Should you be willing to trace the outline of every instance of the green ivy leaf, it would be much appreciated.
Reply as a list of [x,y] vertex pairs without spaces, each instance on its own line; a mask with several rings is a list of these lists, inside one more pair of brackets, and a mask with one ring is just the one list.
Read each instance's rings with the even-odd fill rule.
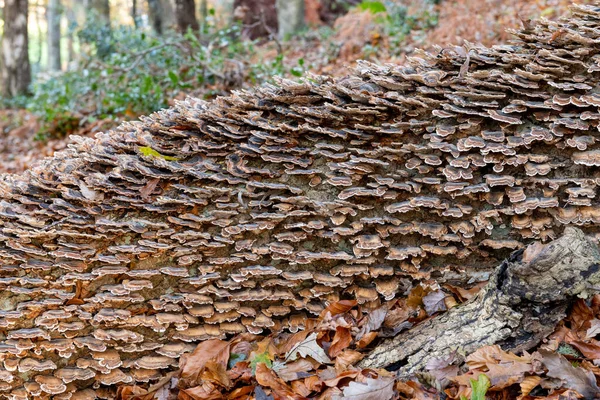
[[169,78],[173,84],[173,85],[177,85],[179,82],[179,77],[175,72],[170,70],[168,73]]
[[471,400],[485,400],[486,396],[485,395],[487,391],[490,387],[491,383],[490,379],[484,374],[480,374],[477,381],[473,379],[470,379],[472,389]]

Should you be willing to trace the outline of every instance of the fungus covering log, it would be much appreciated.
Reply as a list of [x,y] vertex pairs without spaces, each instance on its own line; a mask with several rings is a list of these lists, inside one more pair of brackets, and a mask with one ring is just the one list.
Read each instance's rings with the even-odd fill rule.
[[361,361],[360,366],[364,368],[386,368],[399,369],[399,377],[407,377],[424,370],[432,359],[445,359],[455,352],[469,354],[486,345],[498,344],[505,350],[518,352],[531,349],[555,329],[556,325],[566,316],[565,311],[574,297],[585,295],[592,288],[598,289],[600,281],[600,252],[596,244],[589,240],[581,230],[568,226],[562,237],[544,246],[534,243],[522,251],[518,251],[501,264],[488,283],[476,297],[469,302],[454,308],[439,317],[431,319],[400,335],[377,346],[371,354]]
[[408,290],[415,281],[432,279],[464,285],[487,279],[502,258],[536,238],[544,242],[559,236],[567,225],[578,225],[595,242],[600,231],[599,173],[600,69],[600,7],[577,5],[571,17],[555,22],[543,21],[517,34],[515,43],[489,48],[477,46],[441,48],[432,54],[419,53],[404,65],[377,66],[362,62],[355,75],[339,80],[313,76],[300,83],[283,80],[208,103],[195,98],[92,139],[76,138],[76,143],[21,176],[3,176],[0,182],[0,394],[15,399],[49,394],[61,398],[112,398],[119,384],[149,385],[178,365],[178,358],[202,340],[238,333],[302,329],[306,315],[319,313],[327,303],[348,295],[369,308]]

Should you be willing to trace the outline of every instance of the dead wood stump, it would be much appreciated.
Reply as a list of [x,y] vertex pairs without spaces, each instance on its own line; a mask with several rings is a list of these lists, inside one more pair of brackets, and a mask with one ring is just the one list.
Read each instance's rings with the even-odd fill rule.
[[359,365],[364,368],[386,368],[399,371],[400,377],[407,377],[424,369],[430,359],[448,357],[453,351],[462,354],[470,354],[482,346],[496,344],[509,351],[527,350],[539,344],[541,340],[553,331],[557,323],[565,317],[565,312],[573,299],[578,296],[584,296],[600,282],[600,253],[598,247],[586,237],[582,231],[576,228],[567,228],[563,236],[547,245],[533,244],[523,251],[516,252],[499,266],[484,289],[472,300],[380,344]]

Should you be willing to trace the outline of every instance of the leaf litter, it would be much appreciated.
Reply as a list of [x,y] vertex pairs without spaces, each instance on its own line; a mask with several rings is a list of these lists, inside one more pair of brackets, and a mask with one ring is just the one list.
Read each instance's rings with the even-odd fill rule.
[[[571,308],[569,315],[537,349],[515,355],[497,345],[485,346],[466,356],[458,350],[446,357],[431,360],[423,373],[408,381],[398,381],[394,374],[383,369],[360,369],[356,365],[377,343],[387,336],[385,332],[407,323],[414,325],[444,312],[438,306],[432,308],[427,296],[437,304],[450,297],[457,305],[467,296],[449,288],[435,289],[419,286],[411,291],[408,299],[396,299],[371,309],[350,299],[330,304],[317,318],[306,321],[307,330],[292,334],[283,332],[264,336],[248,334],[238,335],[229,340],[214,339],[200,343],[194,351],[181,357],[180,370],[166,377],[147,391],[135,386],[125,385],[119,388],[119,400],[179,399],[183,400],[225,399],[229,400],[278,399],[430,400],[443,398],[461,400],[507,399],[528,400],[593,399],[600,391],[600,343],[597,325],[600,318],[600,294],[588,300],[579,299]],[[477,293],[469,293],[471,299]]]

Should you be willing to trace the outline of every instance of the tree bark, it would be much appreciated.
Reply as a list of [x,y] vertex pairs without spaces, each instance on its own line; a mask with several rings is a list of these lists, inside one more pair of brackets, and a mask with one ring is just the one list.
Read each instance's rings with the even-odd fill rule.
[[48,66],[51,71],[58,71],[62,69],[61,54],[61,25],[60,27],[61,20],[62,6],[60,0],[49,0],[47,10],[47,16],[48,32],[47,36],[48,42],[47,48],[48,58]]
[[430,359],[447,357],[458,349],[465,354],[470,354],[482,346],[496,344],[509,351],[520,351],[532,348],[553,331],[558,322],[564,318],[566,309],[576,296],[584,296],[588,290],[597,287],[600,280],[600,250],[578,228],[567,227],[562,237],[546,245],[531,246],[524,251],[518,251],[500,265],[488,283],[474,299],[380,344],[359,365],[364,368],[386,368],[399,371],[399,377],[406,377],[423,370]]
[[184,33],[190,28],[196,32],[199,28],[199,24],[196,15],[195,0],[175,0],[175,14],[176,18],[177,28],[179,32]]
[[28,0],[5,0],[4,5],[4,34],[2,40],[2,92],[4,96],[11,97],[26,93],[31,82],[31,68],[28,53],[28,33],[27,29],[28,11]]

